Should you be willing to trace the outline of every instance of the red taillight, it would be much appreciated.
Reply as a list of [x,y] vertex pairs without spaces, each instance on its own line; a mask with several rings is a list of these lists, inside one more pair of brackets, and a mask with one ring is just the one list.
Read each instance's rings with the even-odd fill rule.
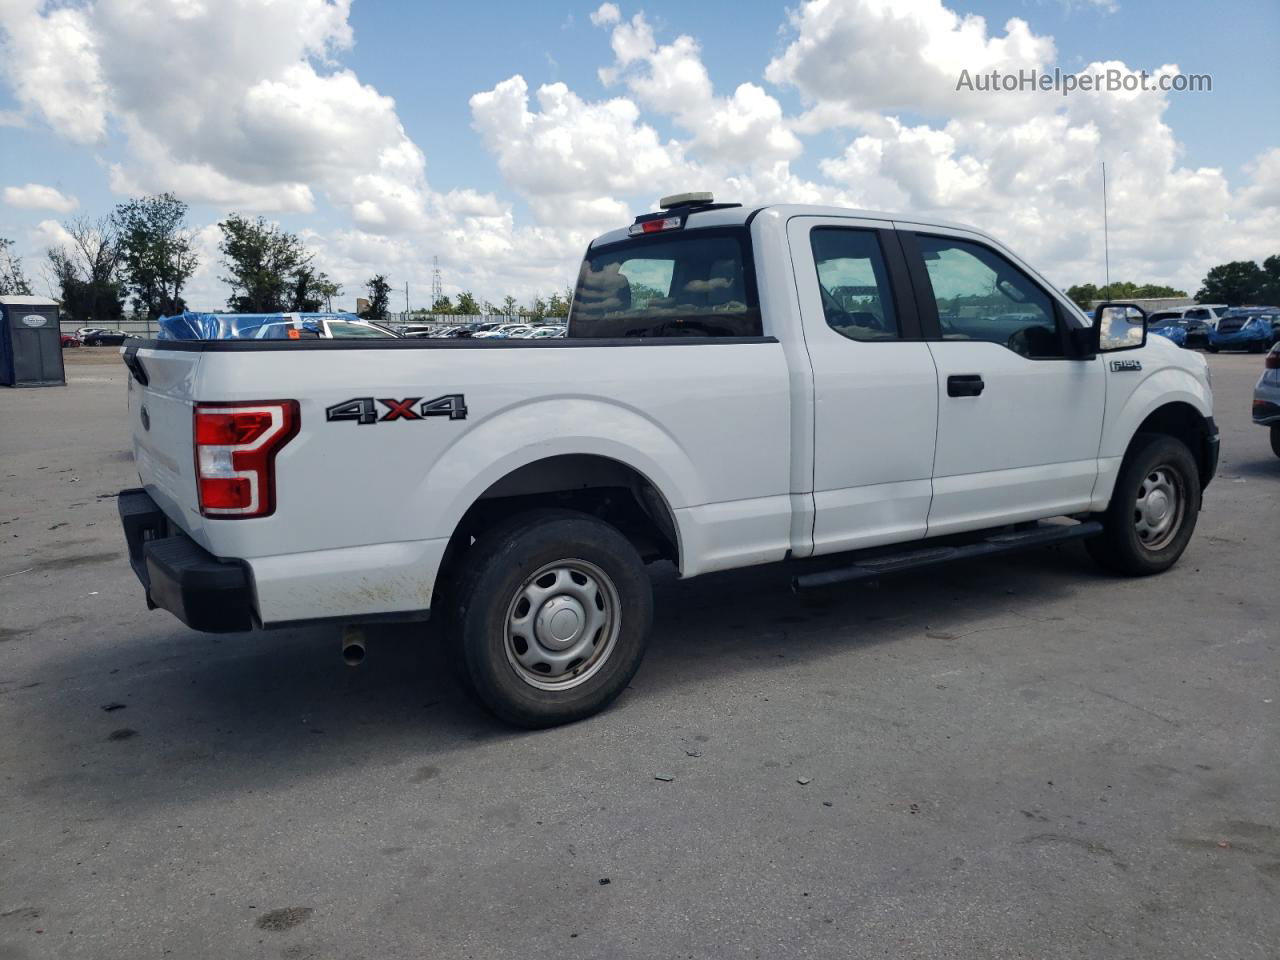
[[649,234],[683,228],[683,217],[675,216],[663,218],[646,220],[635,223],[628,228],[628,232],[632,236]]
[[298,432],[300,420],[297,401],[285,400],[195,404],[193,420],[196,474],[201,515],[217,518],[263,517],[271,514],[275,508],[274,463],[276,454]]
[[1280,345],[1278,345],[1269,352],[1265,358],[1264,364],[1266,369],[1280,369]]

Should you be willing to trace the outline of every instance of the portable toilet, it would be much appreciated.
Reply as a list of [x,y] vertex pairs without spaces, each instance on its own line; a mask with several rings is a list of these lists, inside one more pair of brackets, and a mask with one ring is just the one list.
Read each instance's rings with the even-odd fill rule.
[[0,385],[19,387],[65,385],[65,378],[57,302],[41,296],[0,296]]

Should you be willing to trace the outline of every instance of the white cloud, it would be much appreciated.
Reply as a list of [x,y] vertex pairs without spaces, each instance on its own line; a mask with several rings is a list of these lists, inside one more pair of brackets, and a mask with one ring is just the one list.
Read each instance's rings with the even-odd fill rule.
[[106,131],[107,86],[101,74],[97,37],[85,10],[58,7],[41,15],[39,0],[3,0],[0,4],[0,59],[16,98],[25,109],[40,116],[58,132],[79,143],[93,143],[102,139]]
[[68,213],[79,205],[75,197],[64,194],[52,186],[29,183],[21,187],[11,186],[4,188],[3,199],[7,205],[22,209],[43,210],[50,210],[60,213]]
[[609,2],[605,2],[600,5],[600,7],[590,14],[590,22],[596,26],[602,26],[611,25],[618,22],[620,18],[620,12],[619,8],[616,4]]
[[796,35],[781,55],[771,60],[764,74],[771,83],[796,87],[807,100],[817,105],[838,104],[850,110],[908,110],[928,114],[977,114],[1012,111],[1026,96],[982,95],[956,89],[962,69],[974,74],[993,71],[1012,72],[1051,65],[1057,55],[1052,37],[1035,35],[1024,19],[1012,18],[1004,26],[1004,34],[989,33],[985,19],[975,15],[960,16],[937,0],[811,0],[790,14],[790,24]]

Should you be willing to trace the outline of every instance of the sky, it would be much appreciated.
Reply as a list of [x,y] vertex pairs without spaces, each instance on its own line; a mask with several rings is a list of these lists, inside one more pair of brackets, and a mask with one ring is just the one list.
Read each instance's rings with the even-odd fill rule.
[[[193,309],[221,308],[229,292],[220,277],[217,222],[231,212],[266,217],[302,235],[320,267],[341,283],[348,308],[374,273],[384,273],[396,291],[392,308],[427,306],[435,257],[447,292],[524,301],[564,289],[591,237],[630,222],[667,193],[712,189],[719,201],[823,203],[969,222],[999,237],[1059,285],[1104,281],[1101,164],[1107,164],[1111,278],[1172,284],[1193,293],[1211,265],[1280,254],[1280,4],[1273,0],[999,0],[803,0],[799,2],[419,3],[364,0],[0,0],[0,237],[12,238],[38,293],[49,293],[44,264],[71,217],[100,217],[127,198],[168,191],[185,200],[201,265],[185,293]],[[1155,76],[1211,75],[1211,92],[986,92],[956,88],[962,73],[1145,71]]]

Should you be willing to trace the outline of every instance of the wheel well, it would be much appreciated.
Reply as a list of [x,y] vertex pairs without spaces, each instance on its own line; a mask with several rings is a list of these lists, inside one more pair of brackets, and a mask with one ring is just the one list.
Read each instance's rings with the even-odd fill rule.
[[441,577],[445,577],[462,553],[489,528],[510,516],[536,508],[549,507],[578,510],[609,522],[631,541],[646,562],[666,558],[679,566],[679,543],[673,512],[658,489],[636,469],[608,457],[584,455],[558,455],[533,462],[514,470],[487,488],[465,513],[454,532],[442,562]]
[[1162,406],[1150,414],[1139,427],[1137,433],[1158,433],[1174,437],[1184,442],[1196,460],[1202,488],[1206,486],[1211,478],[1210,430],[1208,421],[1195,407],[1183,402],[1174,402]]

